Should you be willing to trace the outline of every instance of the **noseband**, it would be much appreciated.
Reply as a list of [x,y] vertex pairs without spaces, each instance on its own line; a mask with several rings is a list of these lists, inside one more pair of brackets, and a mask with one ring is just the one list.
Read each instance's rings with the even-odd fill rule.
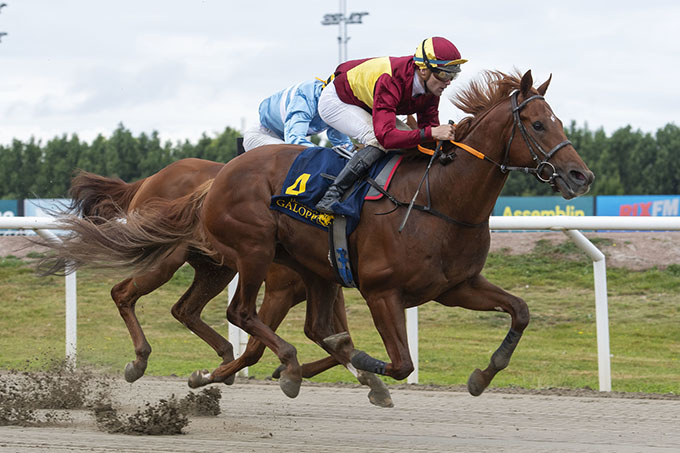
[[[572,144],[570,140],[566,140],[553,147],[549,152],[545,152],[535,138],[531,135],[522,122],[520,118],[520,113],[521,109],[534,99],[544,99],[543,95],[534,95],[526,99],[522,102],[518,104],[518,96],[519,92],[515,91],[511,96],[511,106],[513,117],[513,126],[511,135],[506,147],[502,164],[498,165],[503,173],[510,171],[521,171],[527,174],[533,174],[540,182],[547,183],[554,187],[554,180],[558,175],[554,166],[549,160],[561,149],[566,146]],[[519,130],[532,156],[537,165],[535,168],[525,167],[508,167],[507,164],[509,157],[510,148],[517,129]],[[546,179],[541,176],[541,172],[547,167],[551,173],[550,177]],[[539,152],[542,157],[539,157]]]

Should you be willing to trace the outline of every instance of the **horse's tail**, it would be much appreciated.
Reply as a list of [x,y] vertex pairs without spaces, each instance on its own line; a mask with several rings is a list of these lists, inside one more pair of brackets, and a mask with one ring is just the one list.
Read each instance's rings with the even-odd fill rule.
[[72,178],[70,192],[72,201],[68,208],[69,213],[90,218],[97,223],[120,217],[122,213],[126,212],[133,198],[145,180],[145,178],[129,184],[118,178],[109,178],[81,170]]
[[81,218],[76,215],[66,215],[58,218],[71,233],[60,241],[39,240],[40,244],[54,251],[39,263],[38,272],[43,275],[68,273],[82,267],[105,269],[125,269],[129,272],[144,273],[152,271],[179,246],[185,244],[206,255],[214,256],[215,252],[207,244],[200,223],[200,212],[202,204],[213,181],[212,179],[202,184],[194,192],[175,200],[156,199],[147,203],[142,211],[130,213],[124,218],[105,219],[100,217],[90,218]]

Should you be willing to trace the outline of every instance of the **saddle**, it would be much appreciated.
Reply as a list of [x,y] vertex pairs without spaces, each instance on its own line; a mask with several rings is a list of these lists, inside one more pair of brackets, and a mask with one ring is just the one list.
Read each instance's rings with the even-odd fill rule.
[[379,200],[387,189],[396,170],[402,159],[401,153],[389,152],[372,167],[367,178],[361,180],[345,193],[340,203],[335,206],[336,214],[332,215],[321,213],[313,208],[326,191],[335,177],[346,164],[347,158],[331,148],[312,147],[303,151],[294,161],[286,177],[280,194],[272,197],[270,208],[279,211],[299,220],[329,232],[329,259],[335,270],[339,281],[346,287],[356,287],[351,268],[347,243],[347,238],[354,230],[358,224],[363,203],[368,200]]

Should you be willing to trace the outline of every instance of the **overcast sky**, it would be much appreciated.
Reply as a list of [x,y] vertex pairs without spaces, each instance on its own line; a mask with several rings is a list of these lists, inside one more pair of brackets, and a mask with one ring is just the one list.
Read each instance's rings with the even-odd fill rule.
[[[9,5],[0,10],[0,32],[8,33],[0,43],[0,145],[35,137],[44,141],[58,135],[75,133],[88,142],[101,133],[108,137],[120,122],[134,133],[158,131],[163,139],[195,141],[204,132],[213,137],[227,126],[240,129],[257,121],[257,106],[267,95],[303,80],[331,75],[338,63],[338,27],[320,25],[324,14],[339,12],[338,0],[321,1],[115,0],[1,0]],[[369,1],[347,0],[347,13],[367,11],[362,24],[348,25],[348,59],[389,55],[410,55],[425,37],[445,36],[457,45],[467,62],[461,77],[445,93],[440,106],[441,121],[463,117],[445,98],[484,69],[533,71],[535,82],[543,82],[551,72],[554,76],[546,98],[566,126],[571,120],[594,129],[604,127],[608,134],[625,125],[651,133],[669,123],[677,124],[680,111],[680,1],[523,1],[385,0]]]

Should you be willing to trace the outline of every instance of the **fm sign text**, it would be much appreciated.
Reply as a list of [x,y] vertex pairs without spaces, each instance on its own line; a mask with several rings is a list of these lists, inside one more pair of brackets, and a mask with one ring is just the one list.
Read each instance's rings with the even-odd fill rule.
[[619,216],[679,216],[679,211],[680,199],[676,198],[675,199],[661,200],[654,201],[620,205],[619,210]]

